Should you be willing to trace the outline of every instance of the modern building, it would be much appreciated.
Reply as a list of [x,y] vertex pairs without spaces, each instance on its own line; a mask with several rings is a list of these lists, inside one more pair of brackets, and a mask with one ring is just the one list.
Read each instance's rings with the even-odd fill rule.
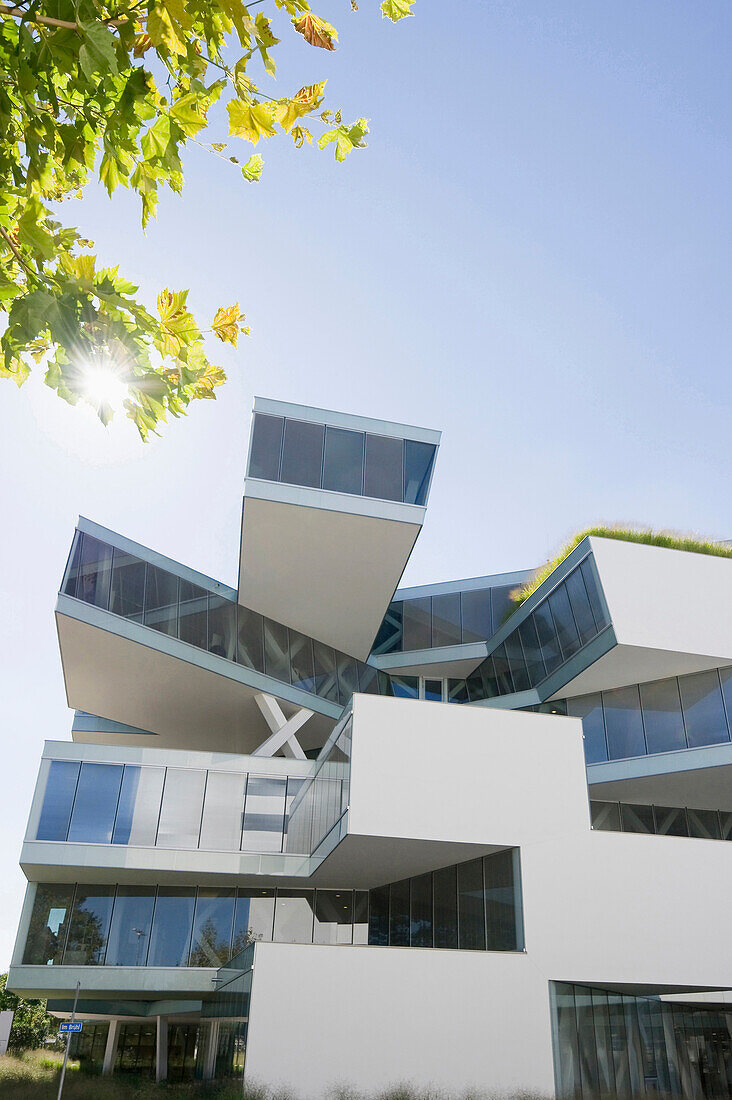
[[704,1098],[732,1097],[732,951],[727,923],[732,905],[732,587],[732,559],[586,536],[519,606],[509,596],[529,571],[398,589],[425,515],[440,433],[257,398],[244,487],[238,588],[229,587],[84,519],[78,522],[55,613],[68,702],[74,712],[70,739],[46,742],[20,860],[28,884],[8,986],[22,995],[44,997],[59,1018],[69,1016],[77,981],[82,1032],[76,1053],[107,1073],[137,1072],[173,1079],[237,1076],[315,1099],[339,1082],[367,1092],[402,1080],[455,1092],[470,1088],[586,1098],[647,1093]]

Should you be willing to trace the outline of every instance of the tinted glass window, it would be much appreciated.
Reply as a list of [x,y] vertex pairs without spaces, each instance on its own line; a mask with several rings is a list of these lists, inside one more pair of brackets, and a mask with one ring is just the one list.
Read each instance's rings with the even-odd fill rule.
[[254,417],[251,448],[249,460],[248,476],[258,478],[275,481],[279,480],[279,467],[284,418],[257,413]]
[[491,589],[492,613],[492,631],[496,632],[499,628],[516,608],[516,604],[511,598],[511,593],[516,586],[514,585],[507,585],[505,586],[498,586]]
[[693,837],[712,839],[721,839],[719,812],[711,809],[696,809],[688,808],[687,813],[689,835]]
[[640,701],[638,687],[634,685],[602,693],[609,758],[618,759],[642,755],[647,752],[644,736],[640,708]]
[[364,496],[401,502],[403,491],[403,441],[395,438],[367,434],[366,439],[366,451],[364,485]]
[[591,555],[583,561],[580,567],[596,625],[598,631],[602,630],[610,621],[605,609],[601,588],[594,559]]
[[325,437],[325,451],[323,477],[323,488],[328,490],[359,495],[362,491],[365,437],[363,433],[327,426]]
[[230,951],[234,911],[235,893],[234,888],[199,888],[195,911],[190,959],[190,966],[218,967],[224,964],[230,956]]
[[461,602],[460,592],[436,595],[432,597],[432,647],[459,645],[461,641],[460,610]]
[[369,895],[367,891],[355,891],[354,900],[353,944],[367,944],[369,941],[368,935]]
[[407,440],[404,445],[404,501],[423,506],[426,502],[430,477],[436,448],[432,445],[422,442]]
[[511,694],[515,690],[510,668],[506,652],[506,648],[505,643],[499,646],[492,655],[494,669],[498,690],[498,694]]
[[263,619],[261,615],[242,606],[238,607],[238,638],[237,661],[243,665],[261,672],[264,671],[263,626]]
[[286,779],[255,776],[250,775],[247,785],[244,820],[244,830],[242,836],[242,849],[262,852],[273,851],[278,852],[282,851],[284,824],[286,787]]
[[199,848],[215,850],[239,850],[241,843],[246,775],[241,773],[230,773],[209,771],[205,791],[205,798]]
[[123,771],[122,765],[87,763],[82,764],[68,837],[68,841],[85,842],[110,843],[114,824]]
[[442,691],[443,689],[442,680],[436,679],[426,679],[424,683],[424,699],[427,701],[442,701]]
[[389,606],[374,643],[373,653],[378,654],[402,651],[402,601],[396,601]]
[[271,941],[273,932],[274,908],[274,890],[267,888],[251,889],[239,888],[236,904],[232,954],[236,954],[250,943],[258,940]]
[[288,628],[265,617],[264,622],[264,655],[265,671],[267,675],[286,683],[290,683],[290,666],[288,644]]
[[433,877],[434,921],[434,948],[457,948],[458,944],[457,909],[457,871],[455,865],[434,871]]
[[85,533],[82,539],[78,563],[75,590],[72,594],[88,603],[104,608],[108,607],[112,561],[112,548],[106,544]]
[[654,806],[656,833],[663,835],[689,836],[686,812],[684,808]]
[[732,668],[719,669],[720,679],[728,724],[732,729]]
[[125,765],[112,841],[112,843],[149,846],[155,845],[165,772],[163,767],[142,767],[131,765]]
[[622,830],[626,832],[643,833],[655,833],[655,824],[652,805],[621,804],[621,814]]
[[146,563],[132,555],[115,547],[113,554],[113,562],[109,608],[110,612],[141,622],[144,602]]
[[76,889],[64,958],[64,965],[98,965],[103,964],[115,892],[115,886],[90,886],[79,884]]
[[353,891],[316,890],[316,898],[313,942],[317,944],[351,944],[353,937]]
[[106,956],[106,965],[145,966],[147,956],[156,888],[143,886],[118,886],[113,912]]
[[392,884],[390,890],[389,942],[391,946],[409,946],[410,938],[410,881],[406,879]]
[[410,895],[410,945],[416,947],[433,947],[433,928],[432,873],[427,873],[412,879]]
[[209,593],[208,602],[208,651],[214,654],[233,661],[237,659],[237,613],[236,603]]
[[562,658],[553,617],[549,604],[545,601],[536,607],[532,615],[538,636],[546,669],[548,675],[561,665]]
[[206,778],[206,772],[189,769],[168,768],[166,774],[157,840],[158,846],[177,848],[194,848],[198,846],[201,823],[201,816]]
[[394,696],[399,697],[417,699],[419,696],[419,677],[405,677],[394,676],[392,679],[392,685]]
[[515,690],[520,691],[526,690],[531,686],[524,658],[522,646],[518,630],[514,630],[507,638],[505,642],[505,650],[510,668]]
[[196,889],[187,887],[174,887],[160,886],[158,890],[154,913],[150,947],[147,966],[182,967],[188,963]]
[[509,849],[483,857],[486,907],[487,945],[488,950],[517,950],[520,946],[520,908],[517,903],[517,884],[514,879],[518,856],[516,849]]
[[485,932],[485,916],[482,859],[477,859],[458,865],[458,920],[459,948],[484,950],[486,945]]
[[689,746],[693,747],[707,745],[727,741],[729,737],[722,699],[718,672],[714,670],[681,677],[679,681],[683,710]]
[[59,761],[53,760],[50,765],[45,795],[37,832],[36,839],[65,841],[67,836],[76,787],[80,770],[80,763],[72,761]]
[[287,419],[285,424],[281,474],[281,481],[292,484],[318,488],[321,482],[324,436],[324,426],[302,421]]
[[542,681],[546,675],[546,671],[542,655],[535,623],[532,614],[519,626],[518,631],[523,648],[529,684],[533,687]]
[[404,600],[403,605],[403,647],[405,651],[425,649],[430,648],[431,642],[431,603],[430,596],[416,599]]
[[312,639],[290,628],[289,633],[291,676],[292,685],[313,693],[315,685],[313,655],[313,644]]
[[181,580],[179,598],[179,618],[178,635],[181,640],[202,649],[207,649],[208,627],[208,592],[185,580]]
[[491,619],[491,589],[486,589],[467,591],[462,592],[462,643],[468,643],[474,641],[487,640],[492,634]]
[[580,648],[579,636],[565,586],[562,584],[552,592],[548,599],[557,631],[563,657],[565,661]]
[[370,890],[369,895],[369,922],[368,943],[372,945],[387,946],[389,942],[389,895],[390,891],[387,885]]
[[677,679],[673,679],[640,685],[640,693],[648,753],[659,753],[687,747]]
[[596,635],[597,631],[584,580],[580,569],[576,569],[566,577],[565,585],[579,633],[581,643],[584,644],[590,640]]
[[581,718],[583,723],[584,750],[587,764],[606,761],[608,757],[601,694],[597,693],[567,700],[567,715]]
[[276,942],[313,943],[314,897],[314,890],[292,890],[278,889],[275,905],[275,923],[274,938]]
[[319,696],[334,701],[338,701],[338,687],[336,667],[335,652],[332,648],[314,640],[313,645],[314,666],[316,691]]
[[66,940],[74,890],[73,885],[61,884],[37,884],[36,891],[23,958],[23,965],[49,965],[61,963]]
[[592,824],[593,829],[608,831],[620,831],[621,827],[620,816],[620,807],[618,802],[591,801],[590,805]]
[[177,636],[178,578],[165,570],[148,564],[146,576],[144,624],[167,634]]

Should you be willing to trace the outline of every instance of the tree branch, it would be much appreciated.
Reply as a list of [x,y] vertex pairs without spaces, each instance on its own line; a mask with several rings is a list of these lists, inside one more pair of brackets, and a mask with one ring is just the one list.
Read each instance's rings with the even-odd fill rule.
[[[53,27],[78,31],[78,27],[77,23],[48,16],[40,15],[35,15],[30,19],[25,19],[26,22]],[[22,9],[17,7],[10,7],[0,3],[0,15],[7,15],[23,19],[29,14]],[[114,27],[119,27],[129,22],[129,18],[125,16],[120,18],[104,20],[104,24]]]
[[0,235],[6,243],[18,262],[31,273],[34,274],[33,269],[27,263],[11,237],[4,228],[0,225]]

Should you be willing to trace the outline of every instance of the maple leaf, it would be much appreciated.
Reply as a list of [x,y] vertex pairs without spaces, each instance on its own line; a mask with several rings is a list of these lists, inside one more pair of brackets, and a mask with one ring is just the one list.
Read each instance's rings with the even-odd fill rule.
[[261,137],[269,137],[274,135],[274,123],[272,110],[269,106],[261,103],[245,103],[238,99],[227,102],[227,109],[229,117],[229,131],[234,136],[238,136],[256,145]]
[[338,39],[336,29],[330,24],[310,11],[300,16],[292,19],[293,26],[311,45],[328,50],[335,50],[335,44]]
[[239,324],[246,318],[241,312],[238,302],[228,307],[219,307],[214,318],[212,326],[214,333],[222,342],[230,343],[236,348],[239,332]]
[[167,288],[158,295],[157,306],[160,317],[161,348],[162,354],[177,357],[181,351],[193,342],[199,335],[198,329],[193,317],[186,308],[187,291],[171,291]]
[[263,157],[259,154],[253,154],[242,167],[242,176],[249,182],[258,182],[261,177],[263,166]]
[[410,9],[416,0],[382,0],[380,8],[382,14],[382,18],[387,18],[394,22],[414,14]]

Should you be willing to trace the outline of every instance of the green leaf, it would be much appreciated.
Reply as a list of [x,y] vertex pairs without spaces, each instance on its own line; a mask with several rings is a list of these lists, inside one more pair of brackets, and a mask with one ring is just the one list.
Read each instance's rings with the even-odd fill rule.
[[361,117],[350,127],[342,125],[324,133],[318,140],[318,145],[321,150],[333,142],[336,142],[335,159],[339,162],[344,161],[349,153],[355,148],[363,148],[367,145],[362,139],[369,131],[367,120]]
[[55,246],[53,237],[44,223],[46,212],[39,200],[34,197],[28,201],[18,221],[18,233],[21,244],[31,249],[34,254],[43,259],[51,259],[55,253]]
[[394,22],[414,14],[411,10],[415,0],[382,0],[381,7],[382,17],[390,20]]
[[106,75],[110,72],[113,76],[118,74],[115,36],[103,22],[82,22],[77,23],[85,41],[79,52],[79,63],[87,79],[91,79],[95,74]]
[[250,182],[258,182],[261,176],[263,165],[263,157],[259,154],[253,154],[242,168],[242,174],[245,179]]
[[171,128],[170,118],[162,113],[146,132],[141,141],[142,153],[146,160],[150,160],[156,157],[163,157],[165,153],[170,140]]

